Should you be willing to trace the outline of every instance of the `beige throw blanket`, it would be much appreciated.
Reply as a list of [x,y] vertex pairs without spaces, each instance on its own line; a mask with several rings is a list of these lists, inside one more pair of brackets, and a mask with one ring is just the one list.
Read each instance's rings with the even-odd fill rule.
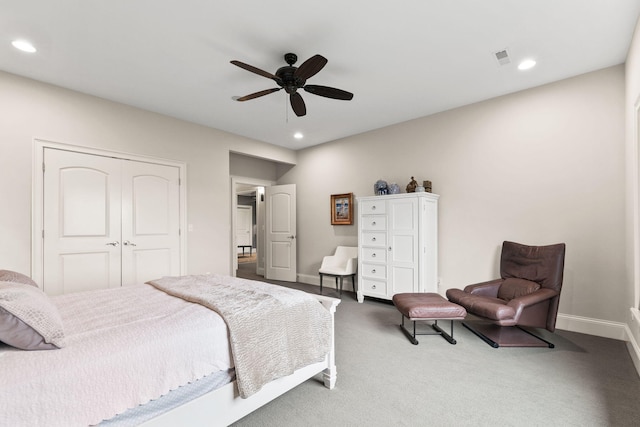
[[231,347],[236,371],[237,383],[240,396],[245,398],[260,390],[266,383],[292,373],[297,369],[323,359],[330,349],[331,339],[331,315],[314,297],[304,292],[266,283],[218,275],[199,275],[195,276],[169,277],[147,282],[155,287],[173,296],[208,307],[222,316],[227,324],[229,330]]

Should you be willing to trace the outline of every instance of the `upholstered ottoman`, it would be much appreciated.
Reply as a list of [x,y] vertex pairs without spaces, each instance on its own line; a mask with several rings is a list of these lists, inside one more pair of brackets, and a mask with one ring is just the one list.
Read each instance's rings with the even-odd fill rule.
[[[464,307],[449,301],[437,293],[401,293],[393,295],[393,303],[402,315],[402,322],[399,326],[413,345],[419,344],[415,335],[442,335],[450,344],[456,344],[456,340],[453,337],[453,321],[465,319],[467,313]],[[431,326],[436,332],[434,333],[416,333],[416,321],[435,321]],[[451,332],[449,335],[437,325],[438,320],[451,320]],[[406,329],[404,323],[405,317],[413,322],[413,333]]]

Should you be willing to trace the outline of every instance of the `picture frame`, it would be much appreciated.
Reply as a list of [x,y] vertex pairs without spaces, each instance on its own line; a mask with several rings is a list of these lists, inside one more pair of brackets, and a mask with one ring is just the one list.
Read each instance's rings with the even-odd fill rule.
[[331,225],[353,225],[353,193],[345,193],[343,194],[337,194],[331,195]]

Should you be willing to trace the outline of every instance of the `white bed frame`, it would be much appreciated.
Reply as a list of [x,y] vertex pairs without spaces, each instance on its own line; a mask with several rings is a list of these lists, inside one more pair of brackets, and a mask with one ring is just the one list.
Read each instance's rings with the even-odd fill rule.
[[267,384],[258,392],[245,399],[239,397],[235,381],[191,401],[142,424],[145,427],[173,427],[177,425],[202,426],[227,426],[238,420],[307,380],[321,373],[325,387],[330,389],[334,388],[337,378],[335,362],[335,350],[334,317],[336,308],[341,300],[318,295],[314,295],[319,301],[331,314],[331,349],[323,361],[301,368],[290,375],[273,381]]

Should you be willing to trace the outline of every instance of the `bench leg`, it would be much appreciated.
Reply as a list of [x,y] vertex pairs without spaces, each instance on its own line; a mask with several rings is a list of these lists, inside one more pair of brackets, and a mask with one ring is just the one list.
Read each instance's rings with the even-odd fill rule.
[[432,328],[435,330],[446,339],[449,343],[454,345],[458,343],[457,342],[453,337],[453,320],[450,320],[451,324],[451,333],[447,334],[443,329],[438,326],[437,321],[436,319],[434,324],[432,324]]
[[453,320],[450,320],[451,324],[451,330],[450,334],[446,332],[437,324],[438,320],[436,319],[423,319],[426,320],[434,320],[434,323],[430,325],[437,333],[424,333],[416,334],[416,320],[412,321],[413,325],[413,332],[409,331],[405,326],[404,322],[406,317],[402,314],[400,328],[407,337],[412,344],[417,345],[418,343],[416,336],[419,335],[440,335],[451,344],[454,345],[458,343],[453,337]]
[[415,337],[416,333],[415,332],[415,320],[413,323],[413,334],[406,329],[404,323],[405,316],[403,314],[402,317],[402,321],[400,327],[402,331],[407,337],[412,344],[417,345],[418,343],[417,339]]

